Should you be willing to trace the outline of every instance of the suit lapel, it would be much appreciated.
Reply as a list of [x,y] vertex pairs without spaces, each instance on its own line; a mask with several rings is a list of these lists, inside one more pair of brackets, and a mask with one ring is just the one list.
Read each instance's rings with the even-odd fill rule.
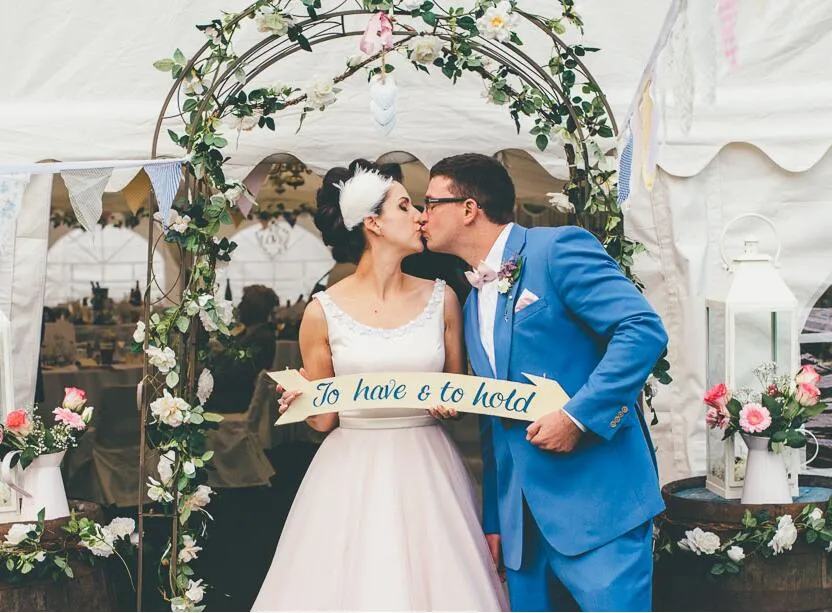
[[[514,310],[526,265],[524,262],[519,279],[514,283],[506,294],[498,294],[494,328],[494,340],[496,375],[498,379],[507,379],[508,375],[509,358],[511,353],[511,348]],[[522,253],[526,239],[526,228],[515,224],[510,233],[501,261],[505,262],[512,258],[519,257]]]
[[475,373],[479,376],[485,376],[493,378],[494,374],[484,348],[481,341],[479,329],[479,319],[478,290],[472,289],[465,304],[465,315],[464,320],[465,338],[472,367]]

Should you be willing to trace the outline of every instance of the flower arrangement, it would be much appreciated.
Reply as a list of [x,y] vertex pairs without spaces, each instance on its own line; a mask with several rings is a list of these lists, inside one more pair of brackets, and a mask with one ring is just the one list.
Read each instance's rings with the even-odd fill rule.
[[20,454],[18,462],[20,467],[25,469],[36,458],[43,455],[60,452],[76,445],[78,437],[85,431],[92,417],[94,408],[86,405],[87,399],[84,391],[74,387],[67,387],[61,406],[53,409],[54,425],[48,428],[33,410],[17,409],[7,415],[4,423],[0,425],[0,457],[19,450]]
[[770,439],[769,448],[777,452],[785,446],[800,448],[806,446],[806,438],[803,426],[808,420],[822,412],[827,405],[819,401],[820,392],[817,386],[820,376],[811,365],[803,366],[794,377],[776,376],[774,363],[765,363],[753,371],[763,386],[762,393],[752,393],[746,389],[734,393],[723,383],[714,386],[704,395],[704,401],[707,406],[705,421],[710,428],[724,430],[724,440],[739,432]]
[[513,286],[519,279],[521,275],[524,262],[523,256],[515,256],[503,262],[500,269],[497,274],[497,291],[502,294],[508,293]]
[[824,547],[825,551],[832,552],[832,504],[828,504],[825,511],[816,505],[808,504],[794,517],[788,513],[773,519],[765,510],[755,514],[746,509],[742,522],[742,529],[733,533],[708,531],[698,527],[684,532],[684,538],[674,541],[660,519],[655,534],[654,554],[656,558],[676,552],[683,552],[701,557],[707,565],[709,573],[714,576],[738,574],[747,560],[756,555],[771,558],[790,551],[802,535],[806,543]]
[[134,519],[121,517],[114,518],[109,524],[103,526],[86,517],[77,518],[73,511],[66,525],[60,527],[66,537],[47,541],[42,538],[47,532],[44,520],[45,512],[41,509],[36,523],[15,523],[9,529],[4,540],[0,542],[0,575],[18,580],[26,576],[49,577],[56,581],[65,578],[75,578],[71,565],[75,559],[91,562],[96,558],[108,558],[115,554],[129,571],[124,556],[131,552],[137,541],[136,525]]

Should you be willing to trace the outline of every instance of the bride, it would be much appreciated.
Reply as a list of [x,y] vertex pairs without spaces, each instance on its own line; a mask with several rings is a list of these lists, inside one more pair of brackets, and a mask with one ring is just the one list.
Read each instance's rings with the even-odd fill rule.
[[[253,610],[468,610],[491,611],[507,609],[506,597],[478,520],[471,483],[456,448],[436,420],[422,409],[332,413],[308,418],[312,428],[330,433],[315,457],[296,496],[269,571]],[[402,185],[361,159],[349,167],[329,170],[318,193],[316,222],[327,244],[349,248],[360,261],[354,274],[315,296],[303,315],[299,339],[304,368],[311,379],[374,371],[428,371],[463,372],[462,321],[458,300],[442,281],[431,282],[401,273],[402,258],[422,250],[421,217]]]

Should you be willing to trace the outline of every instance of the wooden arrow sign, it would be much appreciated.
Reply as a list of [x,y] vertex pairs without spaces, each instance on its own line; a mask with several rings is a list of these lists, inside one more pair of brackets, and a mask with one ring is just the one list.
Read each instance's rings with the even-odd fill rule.
[[431,408],[441,405],[452,407],[461,412],[476,413],[526,421],[533,421],[544,415],[562,408],[570,398],[556,381],[523,373],[531,384],[454,374],[427,372],[383,373],[353,374],[312,381],[306,379],[296,370],[268,372],[270,377],[287,390],[303,392],[277,421],[276,425],[296,423],[314,415],[344,411],[398,408],[406,409]]

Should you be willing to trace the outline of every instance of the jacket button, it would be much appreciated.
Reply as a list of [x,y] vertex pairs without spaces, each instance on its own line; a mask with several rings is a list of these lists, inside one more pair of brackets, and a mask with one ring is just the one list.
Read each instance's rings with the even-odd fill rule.
[[625,407],[622,407],[622,413],[625,413],[625,415],[628,411],[629,410],[627,406],[623,406]]
[[611,428],[615,428],[617,424],[617,422],[618,421],[614,420],[610,422],[610,426]]

